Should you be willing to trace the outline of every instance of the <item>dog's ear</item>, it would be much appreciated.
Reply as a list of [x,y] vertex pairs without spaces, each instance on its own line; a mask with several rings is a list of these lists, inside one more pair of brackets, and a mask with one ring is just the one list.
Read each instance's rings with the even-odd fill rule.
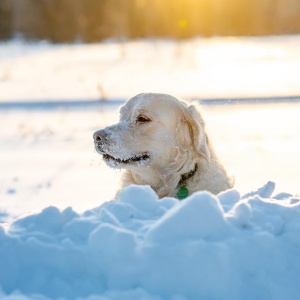
[[187,124],[189,129],[190,137],[192,142],[192,146],[195,150],[198,153],[207,160],[209,161],[210,159],[210,154],[209,143],[207,135],[205,131],[205,123],[201,115],[198,105],[193,104],[188,106],[185,110],[185,116]]

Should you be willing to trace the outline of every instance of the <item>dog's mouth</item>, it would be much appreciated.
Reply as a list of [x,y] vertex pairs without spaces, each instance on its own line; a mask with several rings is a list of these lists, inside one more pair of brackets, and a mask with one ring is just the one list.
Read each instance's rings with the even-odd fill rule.
[[141,163],[141,164],[146,163],[150,160],[150,156],[149,153],[144,153],[136,155],[132,157],[126,158],[127,159],[113,157],[112,155],[106,153],[102,153],[103,157],[103,158],[106,162],[111,164],[113,165],[122,164]]
[[123,165],[136,164],[139,166],[147,166],[151,158],[149,153],[148,152],[144,152],[136,154],[132,156],[126,155],[121,155],[118,157],[112,155],[108,153],[107,152],[101,144],[95,143],[95,148],[97,152],[101,155],[102,155],[104,161],[111,167],[118,167],[119,165]]
[[110,155],[105,153],[104,155],[103,153],[103,158],[106,160],[112,160],[118,163],[126,164],[134,162],[139,162],[141,161],[150,159],[150,155],[148,153],[144,153],[136,156],[131,157],[127,159],[116,158]]

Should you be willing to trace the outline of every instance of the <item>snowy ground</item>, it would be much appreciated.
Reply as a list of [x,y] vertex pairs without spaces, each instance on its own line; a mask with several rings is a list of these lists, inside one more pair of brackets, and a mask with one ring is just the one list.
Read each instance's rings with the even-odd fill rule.
[[[183,42],[152,40],[123,43],[110,42],[90,45],[51,45],[45,42],[27,44],[18,40],[0,44],[0,221],[7,232],[0,232],[0,261],[7,264],[0,270],[0,282],[4,295],[19,289],[30,300],[33,294],[41,294],[49,298],[61,296],[71,299],[95,294],[100,297],[91,299],[199,299],[199,296],[214,299],[281,299],[287,295],[293,300],[300,292],[294,279],[300,271],[300,266],[291,262],[298,260],[299,234],[299,204],[291,198],[280,203],[271,198],[273,184],[267,186],[263,199],[241,200],[236,192],[228,192],[216,206],[216,200],[205,195],[198,195],[200,209],[212,212],[214,221],[204,217],[203,222],[195,219],[180,240],[185,250],[172,247],[178,240],[178,233],[163,224],[185,224],[185,215],[199,208],[193,199],[185,205],[172,200],[159,203],[145,190],[131,189],[121,202],[107,203],[89,213],[78,215],[113,199],[119,178],[119,172],[107,168],[93,149],[92,135],[95,130],[116,122],[118,118],[118,107],[127,98],[144,91],[159,91],[185,98],[282,97],[281,101],[238,104],[207,104],[203,105],[204,118],[216,150],[227,168],[236,178],[236,188],[242,195],[261,186],[270,180],[276,182],[275,194],[281,192],[299,195],[300,157],[300,36],[263,38],[229,38],[195,39]],[[174,276],[181,266],[185,273],[195,274],[204,280],[197,291],[198,282],[185,282],[176,293],[170,289],[181,276]],[[212,274],[218,275],[220,269],[229,279],[216,289]],[[160,262],[164,262],[164,278],[171,276],[164,289],[155,276],[162,271]],[[191,267],[195,253],[199,253],[200,257],[195,266],[204,269],[199,273]],[[137,213],[137,218],[129,222],[126,214],[132,210]],[[54,208],[39,212],[50,205],[61,209],[72,207],[61,214]],[[14,221],[16,216],[33,213],[37,216]],[[141,269],[133,269],[123,262],[141,263]],[[24,275],[28,269],[34,270],[29,283]],[[125,249],[124,255],[113,252],[114,257],[108,254],[114,249]],[[106,264],[90,252],[99,251],[99,257],[107,258]],[[170,235],[169,244],[161,243],[160,238]],[[128,281],[115,277],[125,271]],[[189,265],[177,258],[189,256]],[[145,206],[140,206],[135,200],[147,200]],[[154,266],[146,277],[146,271],[152,261]],[[232,270],[230,266],[238,255],[239,259]],[[250,280],[250,285],[244,286],[242,280]],[[244,251],[254,244],[252,253]],[[55,262],[50,267],[48,257]],[[175,249],[169,260],[165,258]],[[207,261],[206,253],[213,253]],[[238,290],[232,289],[238,281]],[[201,203],[208,198],[208,205]],[[205,260],[210,264],[203,267]],[[275,255],[268,256],[275,249]],[[85,254],[91,257],[85,261]],[[214,228],[213,233],[207,229]]]
[[300,94],[300,35],[290,36],[262,38],[196,38],[191,40],[179,42],[168,40],[154,40],[132,41],[126,43],[110,42],[100,44],[80,45],[50,45],[45,42],[29,44],[25,44],[18,40],[12,42],[0,44],[0,82],[1,86],[0,101],[25,101],[58,99],[122,99],[127,98],[142,91],[163,92],[173,94],[179,97],[194,97],[210,98],[266,96],[291,96]]

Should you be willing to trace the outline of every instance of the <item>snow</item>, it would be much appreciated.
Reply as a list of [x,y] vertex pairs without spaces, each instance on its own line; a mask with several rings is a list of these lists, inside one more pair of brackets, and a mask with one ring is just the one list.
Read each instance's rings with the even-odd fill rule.
[[78,215],[71,207],[61,211],[54,207],[45,208],[42,212],[19,218],[1,229],[0,266],[1,299],[156,299],[266,299],[297,299],[300,291],[297,275],[300,271],[300,255],[298,250],[300,245],[300,198],[289,197],[279,201],[272,197],[275,183],[269,182],[262,188],[243,197],[235,190],[226,191],[217,196],[205,192],[198,192],[182,201],[172,198],[158,199],[155,193],[147,186],[129,186],[120,193],[117,199]]
[[[91,300],[146,299],[168,300],[213,299],[223,300],[246,299],[298,299],[300,290],[297,278],[300,270],[299,249],[300,244],[299,199],[295,194],[299,194],[300,162],[299,158],[300,122],[300,36],[253,38],[197,38],[180,42],[169,40],[144,40],[121,42],[112,41],[98,44],[52,45],[46,42],[27,42],[16,40],[0,43],[0,299],[87,299]],[[181,202],[172,198],[157,199],[151,188],[132,186],[122,191],[118,199],[113,201],[118,185],[120,173],[107,167],[95,151],[92,136],[96,130],[114,124],[118,119],[118,108],[129,96],[148,91],[169,93],[177,97],[190,98],[223,98],[218,102],[204,102],[203,113],[209,135],[218,154],[228,171],[236,177],[235,189],[213,196],[206,192],[198,193]],[[231,97],[269,97],[268,101],[232,104]],[[274,96],[281,96],[280,101],[272,100]],[[261,189],[251,191],[267,182]]]
[[140,40],[124,42],[112,41],[94,44],[52,45],[46,42],[32,43],[25,43],[19,40],[0,43],[0,78],[1,86],[0,101],[45,101],[61,99],[71,101],[76,100],[125,99],[144,91],[163,92],[186,98],[194,97],[211,98],[273,96],[298,96],[300,92],[300,78],[299,74],[300,64],[300,35],[258,38],[254,37],[230,37],[196,38],[184,41],[164,40]]

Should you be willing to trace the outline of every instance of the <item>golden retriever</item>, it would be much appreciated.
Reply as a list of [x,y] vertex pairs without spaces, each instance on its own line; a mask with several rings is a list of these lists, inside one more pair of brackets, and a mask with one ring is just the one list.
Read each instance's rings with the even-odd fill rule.
[[229,177],[213,151],[205,130],[205,125],[197,105],[181,101],[174,97],[166,94],[144,93],[129,99],[120,109],[120,119],[118,123],[95,132],[93,136],[96,151],[101,154],[107,165],[113,168],[124,169],[121,189],[131,184],[149,185],[155,190],[159,197],[171,196],[181,199],[196,191],[206,190],[216,194],[232,187],[233,181]]

